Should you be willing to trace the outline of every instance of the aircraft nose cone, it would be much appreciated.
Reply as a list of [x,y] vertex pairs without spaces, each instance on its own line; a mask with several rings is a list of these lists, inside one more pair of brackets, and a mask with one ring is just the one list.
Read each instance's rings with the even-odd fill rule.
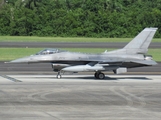
[[28,57],[24,57],[26,58],[20,58],[9,62],[12,63],[25,63],[29,62],[30,58]]

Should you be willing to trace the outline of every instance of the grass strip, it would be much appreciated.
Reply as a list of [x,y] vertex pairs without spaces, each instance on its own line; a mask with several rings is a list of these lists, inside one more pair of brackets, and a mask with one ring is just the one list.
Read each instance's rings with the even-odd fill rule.
[[[79,37],[45,37],[29,36],[0,36],[0,42],[128,42],[132,40],[134,38],[85,38],[81,37],[83,38]],[[161,38],[156,38],[158,39],[153,39],[152,43],[153,42],[161,42]]]
[[[1,50],[0,54],[1,58],[0,56],[0,61],[8,61],[23,57],[31,55],[36,53],[43,49],[44,48],[0,48],[0,52]],[[107,49],[101,48],[64,48],[62,49],[74,52],[93,53],[101,53],[105,51]],[[148,54],[153,56],[153,59],[157,61],[161,61],[161,49],[149,49],[149,50]],[[115,49],[108,49],[108,51],[113,50]]]

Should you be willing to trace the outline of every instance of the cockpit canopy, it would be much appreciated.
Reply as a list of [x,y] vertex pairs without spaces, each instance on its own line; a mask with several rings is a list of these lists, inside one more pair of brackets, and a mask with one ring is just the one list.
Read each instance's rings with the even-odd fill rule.
[[61,50],[56,48],[49,48],[45,49],[35,54],[38,55],[42,55],[53,54],[63,52],[65,52],[65,50]]

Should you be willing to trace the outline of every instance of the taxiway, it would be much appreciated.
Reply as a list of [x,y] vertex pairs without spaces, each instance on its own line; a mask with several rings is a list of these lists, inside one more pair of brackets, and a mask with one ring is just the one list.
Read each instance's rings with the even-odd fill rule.
[[[124,47],[127,43],[128,42],[95,42],[97,43],[93,42],[0,42],[0,47],[20,47],[25,48],[23,47],[32,48],[39,48],[43,47],[48,48],[107,48],[105,49],[110,48],[120,48]],[[150,48],[159,48],[161,47],[161,43],[157,42],[152,42],[149,47]]]

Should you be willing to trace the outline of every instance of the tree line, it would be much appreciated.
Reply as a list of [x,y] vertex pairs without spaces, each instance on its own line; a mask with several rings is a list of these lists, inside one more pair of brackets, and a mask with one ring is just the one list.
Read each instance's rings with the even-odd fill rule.
[[[159,0],[142,0],[0,0],[0,35],[23,36],[50,36],[73,37],[131,37],[135,36],[139,32],[146,27],[156,27],[161,28],[161,1]],[[161,37],[161,30],[159,29],[155,37]]]

